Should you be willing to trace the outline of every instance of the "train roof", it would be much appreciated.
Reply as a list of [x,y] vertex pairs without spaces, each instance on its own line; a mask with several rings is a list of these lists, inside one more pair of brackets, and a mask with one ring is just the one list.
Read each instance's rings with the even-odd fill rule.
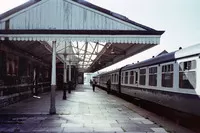
[[129,65],[122,68],[122,70],[127,70],[131,69],[144,67],[162,63],[171,61],[191,56],[198,55],[200,54],[200,44],[195,45],[191,46],[190,47],[179,50],[174,52],[168,53],[163,54],[153,58],[140,62],[136,64]]
[[171,53],[161,55],[147,60],[140,62],[136,64],[131,64],[133,65],[126,66],[123,68],[121,69],[124,70],[125,70],[137,68],[144,67],[157,64],[165,62],[171,61],[175,59],[175,52],[171,52]]
[[105,75],[117,72],[122,68],[119,68],[114,70],[106,72],[104,72],[97,75],[99,76]]
[[181,58],[186,57],[197,55],[200,55],[200,43],[195,45],[194,45],[187,48],[185,48],[176,52],[175,54],[175,58],[177,59]]

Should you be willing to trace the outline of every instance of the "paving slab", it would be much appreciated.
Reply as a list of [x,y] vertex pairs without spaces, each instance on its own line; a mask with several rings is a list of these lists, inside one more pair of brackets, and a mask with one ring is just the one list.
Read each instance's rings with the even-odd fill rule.
[[[170,129],[170,126],[164,126],[158,122],[153,119],[148,118],[143,114],[152,114],[144,110],[128,102],[113,95],[109,95],[104,91],[97,88],[95,92],[93,92],[90,86],[79,85],[71,94],[67,94],[67,100],[62,100],[63,92],[58,90],[56,93],[56,115],[49,115],[50,101],[50,93],[45,93],[38,96],[40,97],[33,97],[15,104],[5,107],[0,109],[0,132],[13,132],[46,133],[50,132],[54,133],[80,133],[78,132],[87,133],[93,132],[100,133],[124,133],[122,132],[131,133],[162,133],[173,132],[177,130],[174,128]],[[179,129],[178,131],[184,131],[184,133],[193,133],[183,128]]]

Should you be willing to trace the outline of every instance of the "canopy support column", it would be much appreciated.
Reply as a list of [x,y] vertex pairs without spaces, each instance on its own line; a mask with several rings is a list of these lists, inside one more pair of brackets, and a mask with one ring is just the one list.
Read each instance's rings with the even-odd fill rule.
[[67,83],[67,68],[66,61],[66,57],[65,57],[64,70],[64,83]]
[[67,56],[66,49],[66,44],[65,42],[65,47],[64,60],[64,71],[63,78],[64,82],[63,80],[64,83],[63,86],[64,84],[63,89],[63,100],[66,100],[67,98],[66,90],[67,88],[67,67],[66,60]]
[[68,88],[68,93],[71,93],[71,88],[72,90],[73,85],[71,77],[71,60],[69,60],[69,69],[68,73],[69,71],[68,77],[69,75]]
[[52,68],[51,83],[51,99],[50,103],[51,101],[50,106],[50,114],[56,114],[55,99],[56,82],[56,41],[53,41],[52,44],[53,51],[52,56]]
[[71,81],[71,61],[69,61],[69,81]]

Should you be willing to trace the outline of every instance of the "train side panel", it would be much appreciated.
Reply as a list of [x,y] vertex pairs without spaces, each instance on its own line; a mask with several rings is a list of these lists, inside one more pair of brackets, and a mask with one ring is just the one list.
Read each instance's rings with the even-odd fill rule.
[[[157,66],[157,81],[156,86],[151,86],[155,85],[149,81],[156,79],[154,78],[153,78],[150,72],[150,68],[154,67],[156,66],[151,66],[144,68],[140,68],[140,71],[144,69],[146,69],[146,76],[144,79],[144,72],[140,73],[139,71],[138,78],[138,85],[135,81],[135,85],[130,84],[130,82],[125,81],[127,71],[121,72],[125,75],[123,79],[125,83],[121,85],[122,91],[122,93],[138,98],[153,102],[164,106],[188,113],[196,115],[200,115],[200,102],[198,94],[198,87],[197,78],[199,74],[199,66],[198,68],[199,61],[199,57],[197,56],[195,57],[187,58],[171,62],[164,63]],[[181,69],[185,63],[185,65],[187,65],[193,62],[195,61],[194,65],[194,69],[186,70]],[[137,71],[136,69],[134,70],[128,70],[131,71]],[[151,83],[152,85],[148,85]],[[164,69],[166,68],[167,70]]]

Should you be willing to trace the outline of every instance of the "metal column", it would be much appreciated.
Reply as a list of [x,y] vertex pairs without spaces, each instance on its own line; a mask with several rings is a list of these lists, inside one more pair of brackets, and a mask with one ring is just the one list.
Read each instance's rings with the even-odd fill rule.
[[52,68],[51,83],[51,99],[50,103],[51,101],[50,106],[50,114],[56,114],[55,99],[56,82],[56,41],[53,41],[52,44],[53,51],[52,56]]
[[66,56],[64,56],[65,60],[64,65],[64,83],[67,83],[67,69],[66,60]]
[[69,62],[69,81],[71,81],[71,59]]
[[67,88],[67,67],[66,60],[67,56],[66,49],[66,42],[65,44],[65,53],[63,54],[64,56],[64,68],[63,81],[64,85],[63,83],[64,87],[63,85],[63,100],[66,100],[67,98],[66,90]]
[[63,54],[64,56],[64,76],[63,74],[64,78],[64,83],[67,83],[67,63],[66,65],[67,61],[67,57],[66,46],[66,41],[65,44],[65,53]]

